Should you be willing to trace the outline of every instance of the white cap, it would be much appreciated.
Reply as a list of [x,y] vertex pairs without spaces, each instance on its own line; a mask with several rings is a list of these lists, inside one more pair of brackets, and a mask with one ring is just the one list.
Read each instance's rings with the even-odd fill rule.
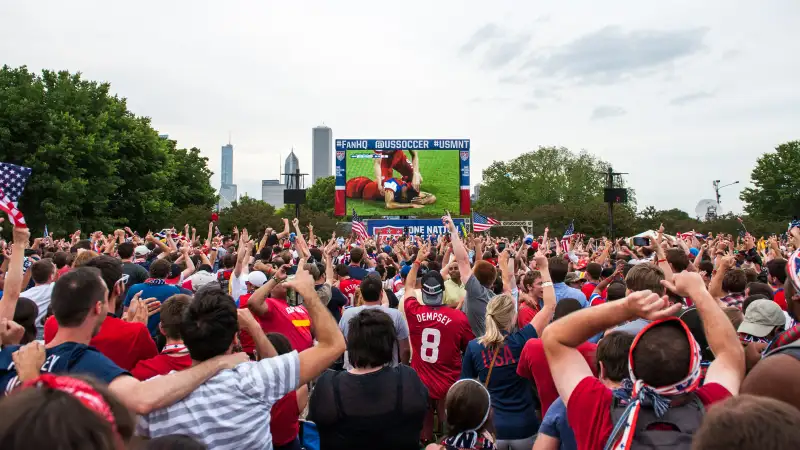
[[140,245],[135,248],[134,253],[137,256],[143,256],[147,255],[151,252],[149,248],[144,245]]
[[256,287],[260,287],[264,285],[267,281],[267,276],[263,272],[259,271],[254,271],[249,274],[247,278],[247,282]]

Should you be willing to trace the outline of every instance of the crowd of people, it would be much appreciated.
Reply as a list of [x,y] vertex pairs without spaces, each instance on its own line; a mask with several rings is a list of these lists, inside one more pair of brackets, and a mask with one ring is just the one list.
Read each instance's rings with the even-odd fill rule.
[[461,234],[448,214],[442,219],[449,233],[429,239],[413,236],[335,237],[323,240],[296,220],[252,234],[244,228],[222,236],[211,222],[205,237],[189,226],[141,236],[131,229],[32,239],[27,228],[14,228],[11,244],[2,243],[0,274],[0,389],[0,448],[107,449],[413,449],[442,450],[697,449],[788,449],[800,442],[800,385],[793,379],[800,371],[800,227],[757,243],[756,237],[686,233],[669,236],[662,227],[647,241],[572,238],[562,242],[527,232],[513,240]]

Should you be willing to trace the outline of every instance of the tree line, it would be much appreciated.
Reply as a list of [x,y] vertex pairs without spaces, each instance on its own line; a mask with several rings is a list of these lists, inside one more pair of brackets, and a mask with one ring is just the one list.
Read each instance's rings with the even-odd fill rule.
[[[3,66],[0,72],[0,161],[30,167],[34,170],[19,204],[35,234],[47,226],[50,232],[62,236],[79,228],[88,232],[128,226],[141,232],[189,223],[204,234],[218,196],[210,182],[212,172],[198,148],[178,148],[175,141],[160,138],[148,117],[138,116],[128,110],[126,100],[111,93],[110,84],[85,80],[80,73],[43,70],[39,75],[26,69]],[[586,151],[575,152],[563,147],[540,147],[507,161],[495,161],[484,172],[480,196],[472,208],[500,220],[533,220],[535,233],[541,233],[546,225],[557,235],[574,219],[577,232],[595,236],[608,235],[607,206],[603,201],[604,175],[609,163]],[[751,175],[751,187],[743,190],[740,198],[746,203],[743,223],[755,236],[786,232],[786,224],[800,211],[800,141],[787,142],[760,157]],[[617,236],[628,236],[664,224],[669,231],[725,232],[735,235],[744,228],[732,214],[703,222],[678,209],[658,210],[651,206],[638,208],[634,189],[629,189],[629,203],[615,206],[615,230]],[[246,227],[253,233],[262,232],[264,227],[282,228],[282,217],[294,217],[294,207],[278,210],[262,201],[244,196],[219,212],[218,228],[227,234],[233,226]],[[300,219],[304,226],[311,220],[318,235],[328,235],[337,229],[340,218],[333,217],[334,177],[319,179],[307,192],[307,204],[301,208]],[[492,233],[515,235],[520,230],[496,227]],[[418,217],[440,218],[440,212],[415,211]]]

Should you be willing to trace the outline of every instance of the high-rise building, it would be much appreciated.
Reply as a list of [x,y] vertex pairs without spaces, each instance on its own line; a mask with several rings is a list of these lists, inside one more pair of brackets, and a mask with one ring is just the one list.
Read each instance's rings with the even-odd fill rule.
[[229,185],[233,184],[233,147],[230,143],[221,147],[221,185]]
[[218,205],[220,209],[229,207],[232,202],[237,199],[238,190],[237,185],[233,183],[233,147],[231,143],[228,144],[221,147],[221,180],[219,193],[220,199]]
[[300,189],[303,187],[298,185],[297,179],[294,175],[299,168],[299,161],[297,157],[294,153],[292,148],[292,150],[285,160],[284,171],[284,183],[287,189]]
[[283,183],[282,185],[279,180],[262,180],[262,200],[278,209],[282,208],[284,205],[283,193],[286,187]]
[[481,186],[481,184],[476,184],[474,188],[473,201],[477,201],[479,198]]
[[312,128],[312,185],[317,179],[327,177],[332,175],[333,142],[332,135],[332,129],[324,125]]

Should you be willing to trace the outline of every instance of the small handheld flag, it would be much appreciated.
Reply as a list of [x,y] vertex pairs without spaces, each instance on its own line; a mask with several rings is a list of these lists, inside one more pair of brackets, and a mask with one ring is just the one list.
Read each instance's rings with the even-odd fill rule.
[[8,214],[11,224],[16,227],[27,228],[23,214],[17,208],[18,201],[21,196],[32,171],[30,168],[0,162],[0,209]]
[[360,239],[365,240],[369,238],[366,227],[364,223],[358,215],[355,209],[353,209],[352,216],[352,230]]

